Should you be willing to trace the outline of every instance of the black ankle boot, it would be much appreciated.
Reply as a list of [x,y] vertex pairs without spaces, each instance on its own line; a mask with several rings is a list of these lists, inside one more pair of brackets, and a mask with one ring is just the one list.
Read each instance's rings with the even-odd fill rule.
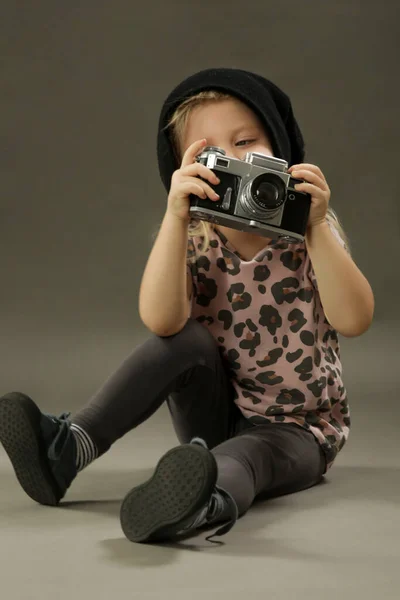
[[18,392],[13,392],[0,397],[0,440],[6,451],[11,461],[16,475],[23,489],[32,499],[41,504],[55,506],[65,494],[76,474],[76,443],[72,432],[70,428],[69,413],[65,413],[57,417],[42,413],[32,399],[26,395]]
[[[204,441],[196,438],[189,444],[179,446],[166,453],[158,463],[154,474],[147,482],[132,489],[127,495],[122,503],[120,515],[123,532],[131,542],[146,542],[170,540],[203,526],[211,523],[217,519],[220,511],[229,512],[229,521],[207,539],[227,533],[234,525],[238,517],[238,512],[236,504],[230,495],[216,485],[218,472],[215,457],[207,448]],[[227,505],[230,511],[225,511]]]

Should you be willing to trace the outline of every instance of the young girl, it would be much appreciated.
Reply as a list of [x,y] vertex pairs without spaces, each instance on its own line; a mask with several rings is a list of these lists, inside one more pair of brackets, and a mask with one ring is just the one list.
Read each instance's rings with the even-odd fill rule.
[[[164,104],[159,121],[158,157],[161,176],[168,193],[167,210],[140,284],[139,315],[153,335],[131,353],[97,393],[71,420],[66,412],[59,417],[42,413],[30,397],[14,391],[0,398],[0,438],[25,492],[40,504],[57,505],[79,471],[108,450],[117,439],[147,420],[166,400],[180,444],[162,456],[151,479],[128,492],[121,506],[121,526],[128,539],[136,542],[161,541],[189,535],[204,527],[220,528],[212,536],[226,533],[260,495],[270,497],[301,491],[320,482],[348,438],[350,423],[348,400],[343,381],[337,332],[348,337],[361,335],[371,324],[374,306],[372,289],[350,256],[343,231],[333,210],[329,207],[330,189],[319,167],[304,162],[304,143],[288,97],[276,86],[259,75],[235,69],[207,69],[188,78],[173,90]],[[228,156],[243,160],[247,152],[258,152],[287,160],[292,176],[304,181],[297,188],[311,195],[311,206],[305,242],[289,243],[189,218],[189,194],[216,201],[219,181],[214,172],[195,160],[205,145],[222,147]]]

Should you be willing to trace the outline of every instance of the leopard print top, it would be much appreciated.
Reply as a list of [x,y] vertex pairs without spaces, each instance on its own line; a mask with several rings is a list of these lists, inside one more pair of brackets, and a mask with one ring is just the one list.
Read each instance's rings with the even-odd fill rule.
[[[328,470],[348,438],[350,427],[350,414],[346,390],[343,384],[338,335],[326,319],[319,295],[317,282],[305,242],[291,244],[280,241],[271,241],[250,261],[245,261],[220,230],[212,229],[210,246],[206,252],[200,252],[201,238],[191,238],[188,243],[187,266],[193,281],[192,309],[191,316],[208,329],[216,341],[234,389],[234,400],[245,417],[255,423],[295,423],[312,432],[324,451]],[[336,229],[330,227],[341,244],[345,246]]]

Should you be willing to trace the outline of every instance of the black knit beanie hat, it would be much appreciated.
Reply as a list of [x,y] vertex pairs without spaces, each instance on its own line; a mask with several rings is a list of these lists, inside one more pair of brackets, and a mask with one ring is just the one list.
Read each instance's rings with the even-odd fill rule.
[[261,120],[271,140],[274,156],[286,160],[290,166],[304,161],[304,142],[302,134],[294,116],[290,100],[286,94],[272,82],[257,74],[239,69],[227,68],[214,68],[201,71],[185,79],[170,93],[163,105],[159,121],[157,147],[159,171],[165,188],[169,191],[173,173],[179,166],[173,148],[170,132],[166,127],[176,108],[185,100],[201,91],[212,89],[228,93],[238,98],[250,107]]

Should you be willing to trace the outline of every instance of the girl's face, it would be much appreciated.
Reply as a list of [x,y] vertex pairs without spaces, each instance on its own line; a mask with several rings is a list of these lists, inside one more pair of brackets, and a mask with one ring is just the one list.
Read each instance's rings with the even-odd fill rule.
[[272,146],[264,129],[257,115],[245,104],[235,98],[219,101],[207,101],[194,109],[190,114],[181,144],[181,157],[192,143],[203,138],[207,138],[207,145],[217,146],[225,150],[227,156],[243,160],[247,152],[257,152],[268,155],[273,156]]

